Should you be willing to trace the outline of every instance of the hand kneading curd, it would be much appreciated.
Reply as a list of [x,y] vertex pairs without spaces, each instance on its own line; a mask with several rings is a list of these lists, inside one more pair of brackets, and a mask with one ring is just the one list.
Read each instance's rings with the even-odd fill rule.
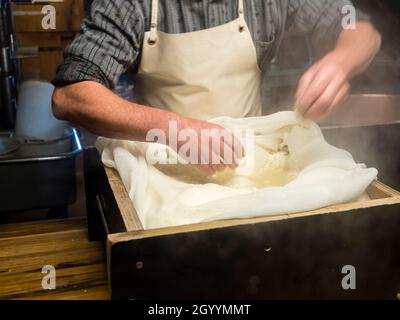
[[[312,210],[326,206],[353,201],[361,197],[369,185],[377,176],[377,170],[355,162],[348,152],[329,145],[325,140],[320,129],[315,123],[302,119],[292,112],[282,112],[264,117],[239,119],[219,118],[211,121],[233,131],[249,129],[254,130],[253,143],[246,143],[247,136],[241,138],[247,153],[235,170],[229,168],[210,177],[204,175],[193,166],[182,164],[149,164],[146,160],[147,148],[165,150],[165,146],[147,143],[123,141],[99,138],[97,145],[105,165],[116,169],[119,173],[145,229],[197,223],[213,220],[284,214]],[[174,154],[173,150],[169,148],[169,154]],[[245,147],[253,145],[250,151]]]

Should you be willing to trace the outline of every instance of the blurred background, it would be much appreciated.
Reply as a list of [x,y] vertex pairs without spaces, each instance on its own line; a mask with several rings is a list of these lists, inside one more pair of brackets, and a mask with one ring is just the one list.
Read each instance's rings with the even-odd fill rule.
[[[80,27],[80,23],[88,11],[93,0],[65,0],[53,2],[57,13],[57,30],[44,30],[41,26],[42,15],[41,10],[43,3],[29,4],[14,4],[14,14],[15,32],[19,50],[20,66],[20,80],[39,79],[50,81],[54,77],[57,66],[61,63],[64,48],[68,45]],[[353,84],[353,93],[398,93],[400,89],[400,42],[398,32],[400,28],[400,2],[395,0],[354,0],[353,2],[358,9],[367,14],[383,36],[383,44],[381,52],[368,71],[362,76],[356,79]],[[299,77],[308,65],[319,58],[319,53],[310,47],[307,35],[292,35],[288,34],[284,40],[277,55],[269,66],[264,69],[264,105],[269,107],[268,113],[279,110],[285,109],[292,105],[293,93]],[[129,88],[130,75],[126,75],[121,78],[120,86],[115,89],[122,95],[130,96],[130,92],[125,90]]]
[[[399,36],[400,24],[400,1],[392,0],[353,0],[355,7],[363,13],[369,16],[370,20],[381,33],[383,42],[381,51],[368,70],[362,75],[353,80],[352,87],[352,94],[366,93],[371,94],[400,94],[400,40]],[[317,51],[309,45],[310,42],[307,35],[293,35],[287,34],[283,41],[279,51],[277,55],[269,67],[265,68],[263,89],[264,106],[276,111],[293,107],[293,96],[295,92],[297,81],[308,65],[318,59],[321,53],[328,50]],[[326,43],[328,48],[330,43]]]
[[[63,50],[73,38],[75,33],[79,30],[81,21],[88,11],[93,0],[64,0],[60,2],[54,2],[57,14],[57,30],[43,30],[41,26],[42,15],[40,10],[44,3],[14,5],[15,28],[16,36],[21,55],[21,75],[20,80],[39,79],[50,81],[54,76],[57,66],[61,63]],[[398,33],[400,29],[400,1],[392,0],[352,0],[358,9],[367,14],[383,36],[382,51],[367,73],[354,81],[353,92],[384,93],[398,93],[400,89],[400,42]],[[298,78],[308,64],[318,58],[318,53],[314,49],[309,47],[309,42],[306,35],[288,35],[284,40],[274,61],[269,67],[264,69],[267,105],[279,109],[287,104],[281,99],[285,92],[292,93]],[[123,86],[128,81],[126,75],[121,81]],[[293,46],[299,49],[293,51]]]
[[44,3],[32,4],[14,4],[14,22],[16,37],[21,56],[21,81],[32,79],[39,79],[51,81],[55,74],[57,67],[62,61],[64,48],[70,43],[77,31],[79,31],[81,22],[85,15],[85,2],[81,0],[65,0],[60,3],[51,3],[56,9],[57,26],[55,30],[44,30],[41,25],[43,15],[41,11]]

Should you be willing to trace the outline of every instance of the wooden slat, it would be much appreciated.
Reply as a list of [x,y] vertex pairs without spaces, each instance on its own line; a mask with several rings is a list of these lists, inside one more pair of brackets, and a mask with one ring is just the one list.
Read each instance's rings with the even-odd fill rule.
[[63,59],[63,53],[62,49],[51,51],[43,51],[39,52],[38,56],[22,60],[21,68],[22,70],[22,80],[24,81],[32,79],[39,79],[43,80],[50,81],[54,78],[58,66],[62,63]]
[[19,33],[17,36],[17,42],[20,47],[31,47],[35,46],[39,48],[55,48],[62,49],[61,35],[57,33],[58,34],[52,33],[35,33],[29,32],[31,33]]
[[381,199],[389,197],[393,197],[400,196],[400,192],[397,191],[393,189],[379,181],[375,181],[367,190],[367,192],[371,199]]
[[148,230],[127,232],[125,233],[111,234],[107,237],[111,244],[132,240],[182,233],[231,227],[249,224],[255,224],[281,220],[306,217],[316,215],[337,213],[349,211],[358,208],[363,208],[397,204],[400,203],[400,197],[393,197],[395,198],[384,199],[380,199],[368,201],[368,205],[360,203],[359,207],[353,204],[327,207],[317,210],[304,213],[287,214],[256,218],[246,219],[239,219],[215,221],[211,222],[189,225]]
[[356,202],[331,206],[307,212],[259,217],[255,218],[239,219],[235,219],[209,222],[190,225],[172,227],[148,230],[142,230],[116,234],[112,234],[108,236],[109,241],[111,245],[118,242],[122,242],[130,240],[146,238],[174,234],[220,228],[231,227],[248,224],[254,224],[288,219],[305,217],[309,216],[342,212],[344,212],[360,208],[374,207],[379,206],[396,204],[400,203],[400,193],[378,181],[374,181],[368,189],[368,192],[372,200]]
[[143,227],[135,209],[127,191],[126,190],[117,171],[111,168],[105,167],[105,169],[108,179],[119,209],[127,230],[130,231],[134,231],[143,230]]
[[253,218],[224,220],[181,226],[164,228],[149,230],[143,230],[143,227],[137,228],[140,221],[126,190],[117,171],[111,168],[105,167],[106,173],[123,218],[127,226],[128,233],[111,234],[108,238],[111,245],[117,242],[173,234],[220,228],[237,226],[247,224],[253,224],[295,218],[305,217],[314,215],[325,214],[349,211],[354,209],[395,204],[400,203],[400,192],[393,189],[378,181],[374,181],[367,190],[367,192],[371,200],[362,201],[344,204],[340,204],[311,211],[292,214],[276,215]]
[[16,224],[0,225],[0,240],[5,238],[38,235],[40,234],[61,232],[73,230],[81,230],[83,231],[87,229],[86,220],[85,218],[78,218],[74,219],[69,219],[48,221]]
[[[64,292],[71,289],[75,291],[81,289],[85,290],[88,287],[102,285],[106,285],[105,272],[105,264],[100,264],[98,265],[92,265],[67,268],[56,269],[56,283],[57,289],[53,292],[58,293]],[[17,279],[14,274],[6,275],[2,277],[2,287],[0,291],[0,297],[7,299],[11,299],[16,298],[20,295],[28,294],[31,296],[44,294],[48,295],[49,291],[42,288],[41,283],[44,276],[41,272],[41,267],[36,272],[24,273],[19,274]]]
[[[85,265],[101,263],[105,259],[102,248],[98,246],[91,247],[86,247],[63,251],[62,253],[49,251],[50,252],[24,254],[24,253],[19,256],[8,257],[0,259],[2,265],[0,272],[4,274],[8,273],[12,273],[16,271],[25,273],[28,272],[34,272],[45,265],[53,265],[60,268],[69,267],[76,265]],[[4,277],[1,281],[5,281]]]
[[[85,219],[74,219],[72,220],[56,221],[4,226],[0,226],[0,299],[108,299],[107,283],[106,260],[103,243],[99,242],[88,242]],[[47,291],[42,288],[42,280],[45,275],[41,273],[44,265],[51,265],[55,267],[57,289],[53,291]]]
[[[99,286],[90,287],[85,289],[69,290],[65,292],[55,291],[49,291],[45,293],[39,293],[35,296],[28,296],[30,300],[109,300],[110,298],[107,285],[101,285]],[[27,298],[21,297],[14,300],[23,300]]]
[[[74,249],[78,249],[77,243],[86,241],[87,237],[87,231],[68,231],[59,233],[12,238],[5,238],[0,241],[0,259],[24,255],[52,252],[59,252]],[[88,247],[92,246],[89,242]],[[0,268],[2,268],[1,264]]]

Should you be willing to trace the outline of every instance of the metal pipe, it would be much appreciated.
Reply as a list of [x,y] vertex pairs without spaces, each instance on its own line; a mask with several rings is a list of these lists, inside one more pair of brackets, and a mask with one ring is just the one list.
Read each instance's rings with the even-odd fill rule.
[[12,0],[0,0],[0,129],[10,130],[14,128],[16,115],[16,85],[17,81],[16,76],[16,62],[14,59],[15,54],[14,53],[15,45],[13,28],[12,5]]

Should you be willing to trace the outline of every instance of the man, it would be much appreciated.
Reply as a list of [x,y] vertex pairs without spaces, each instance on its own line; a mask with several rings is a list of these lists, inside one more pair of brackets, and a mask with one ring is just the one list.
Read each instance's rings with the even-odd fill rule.
[[[144,141],[148,132],[156,127],[168,135],[170,121],[176,121],[179,130],[189,129],[199,134],[204,129],[211,129],[220,134],[219,144],[207,143],[207,150],[222,159],[219,163],[203,163],[198,167],[208,174],[225,168],[224,155],[227,149],[236,155],[234,164],[243,152],[236,138],[222,128],[206,121],[217,116],[245,117],[261,115],[260,84],[261,70],[277,50],[283,34],[288,28],[311,34],[315,47],[324,38],[330,35],[337,39],[336,47],[307,71],[300,80],[296,96],[296,108],[305,118],[318,119],[334,109],[348,94],[350,79],[365,70],[380,48],[380,37],[370,23],[359,18],[354,29],[344,30],[342,26],[342,7],[352,4],[347,0],[212,0],[98,0],[93,3],[90,16],[84,22],[81,31],[66,51],[64,63],[60,67],[54,82],[57,87],[53,97],[53,110],[56,117],[76,123],[99,135],[111,138]],[[138,96],[137,103],[131,103],[120,98],[111,91],[119,76],[130,68],[136,72],[135,92]],[[199,155],[204,154],[204,146],[199,142]]]

